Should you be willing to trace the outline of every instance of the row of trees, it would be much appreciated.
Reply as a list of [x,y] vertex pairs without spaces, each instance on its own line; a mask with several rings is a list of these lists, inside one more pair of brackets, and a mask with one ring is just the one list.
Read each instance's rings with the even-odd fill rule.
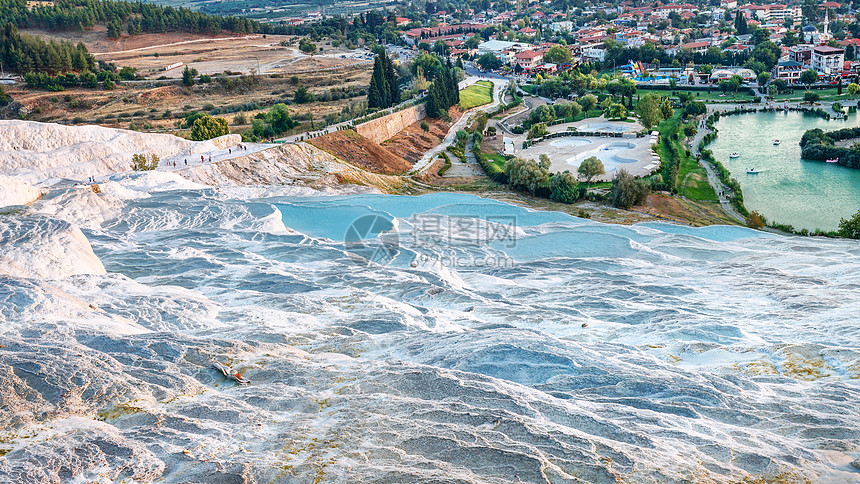
[[[752,70],[757,74],[771,71],[782,56],[780,46],[769,40],[766,35],[761,42],[754,42],[755,47],[748,51],[737,53],[726,51],[717,46],[711,47],[704,53],[694,53],[682,50],[673,56],[668,54],[665,49],[660,48],[650,43],[646,43],[639,47],[625,47],[610,41],[602,66],[622,65],[630,61],[638,61],[666,66],[680,67],[690,62],[700,65],[741,65]],[[761,31],[769,35],[765,29]],[[595,68],[602,67],[596,64]]]
[[260,23],[243,17],[211,15],[184,8],[164,7],[150,3],[107,0],[58,0],[28,8],[26,0],[0,0],[0,24],[11,23],[19,27],[39,27],[49,30],[90,29],[98,24],[106,24],[109,28],[109,36],[119,37],[116,27],[128,22],[128,33],[132,35],[146,32],[159,33],[173,31],[181,31],[195,33],[216,34],[222,31],[227,31],[238,34],[253,33],[260,30]]
[[0,61],[6,70],[18,72],[22,74],[35,71],[54,74],[62,72],[73,71],[96,70],[97,65],[93,57],[82,43],[74,44],[68,41],[45,41],[39,37],[20,33],[12,23],[6,23],[0,30]]
[[[513,189],[527,191],[533,195],[544,197],[556,202],[571,204],[584,197],[587,192],[586,183],[590,183],[596,177],[605,173],[602,162],[597,157],[591,157],[583,161],[577,170],[579,177],[585,183],[580,183],[569,170],[555,173],[549,173],[551,163],[547,155],[541,154],[540,161],[512,158],[505,163],[505,173],[507,182]],[[649,184],[621,169],[614,176],[608,198],[609,202],[618,208],[627,209],[645,202],[651,190]]]
[[106,89],[111,90],[119,80],[119,76],[115,73],[111,71],[101,70],[95,73],[85,70],[79,74],[68,72],[52,76],[43,72],[29,72],[24,75],[24,79],[28,87],[32,88],[49,90],[54,91],[62,91],[69,87],[75,87],[96,88],[101,81]]
[[430,87],[426,107],[427,116],[433,118],[438,118],[447,116],[449,108],[459,103],[460,99],[459,89],[455,69],[451,64],[449,59],[448,64],[436,78]]
[[395,67],[388,55],[384,49],[375,56],[373,71],[368,92],[368,107],[383,109],[396,105],[400,102],[401,94],[399,85],[399,81]]

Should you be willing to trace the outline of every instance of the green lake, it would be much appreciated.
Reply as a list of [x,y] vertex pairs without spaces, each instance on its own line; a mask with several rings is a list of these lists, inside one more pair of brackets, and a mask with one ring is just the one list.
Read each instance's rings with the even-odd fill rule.
[[[842,121],[827,121],[817,117],[796,112],[775,112],[723,116],[716,124],[719,136],[708,147],[739,182],[743,191],[744,203],[748,210],[761,212],[768,221],[791,225],[797,228],[836,230],[841,218],[848,218],[860,209],[860,170],[846,168],[836,164],[801,159],[799,141],[806,130],[814,128],[829,130],[860,125],[857,115],[853,114]],[[746,174],[747,167],[757,169],[759,174]],[[729,155],[734,152],[740,153],[740,158],[730,159]],[[781,141],[779,146],[772,145],[775,138]]]

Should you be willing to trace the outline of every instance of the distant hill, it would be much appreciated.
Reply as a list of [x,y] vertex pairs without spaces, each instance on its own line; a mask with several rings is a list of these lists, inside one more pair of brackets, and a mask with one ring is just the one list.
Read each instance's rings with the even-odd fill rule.
[[26,0],[0,0],[0,26],[10,24],[20,28],[40,28],[52,31],[77,29],[81,30],[90,29],[98,25],[107,25],[107,36],[117,38],[125,32],[129,35],[177,31],[215,35],[224,32],[243,34],[272,30],[270,27],[262,28],[259,22],[242,17],[214,15],[196,12],[186,8],[165,7],[149,3],[106,0],[59,0],[28,7]]

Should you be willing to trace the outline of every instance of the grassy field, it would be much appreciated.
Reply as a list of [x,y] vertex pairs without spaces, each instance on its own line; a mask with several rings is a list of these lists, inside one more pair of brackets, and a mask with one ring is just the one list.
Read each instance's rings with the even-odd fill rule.
[[717,197],[715,192],[708,182],[706,173],[696,160],[691,157],[683,156],[679,171],[679,181],[678,192],[682,195],[693,200],[710,201],[717,201]]
[[678,133],[681,126],[680,110],[676,110],[672,118],[665,120],[658,126],[661,136],[661,142],[658,148],[658,152],[664,165],[674,158],[672,153],[676,153],[679,158],[677,177],[674,182],[677,193],[692,200],[709,201],[718,201],[717,195],[707,180],[707,174],[694,158],[686,155],[686,149],[679,140],[674,140],[674,133]]
[[489,81],[478,81],[478,82],[460,91],[460,104],[461,109],[466,110],[492,102],[493,98],[493,83]]
[[492,164],[494,164],[502,170],[504,170],[505,165],[506,161],[505,157],[497,153],[484,153],[487,158],[492,160]]
[[[822,101],[838,101],[850,99],[850,97],[847,93],[847,89],[844,85],[843,90],[843,94],[839,95],[837,88],[820,89],[810,90],[820,95]],[[786,94],[782,94],[775,96],[775,100],[779,101],[786,100],[803,100],[804,94],[808,91],[802,88],[796,88],[793,93]]]

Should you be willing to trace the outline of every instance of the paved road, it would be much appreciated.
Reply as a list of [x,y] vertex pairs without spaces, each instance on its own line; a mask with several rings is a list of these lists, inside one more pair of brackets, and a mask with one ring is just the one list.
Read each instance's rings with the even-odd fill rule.
[[446,136],[440,144],[428,151],[415,164],[408,174],[417,174],[429,168],[432,164],[431,162],[436,155],[446,149],[454,143],[456,139],[456,132],[466,126],[473,115],[478,112],[491,112],[502,103],[502,99],[504,95],[504,90],[508,83],[508,79],[501,77],[482,78],[471,76],[460,82],[459,88],[462,89],[481,80],[488,80],[494,83],[494,99],[492,103],[483,106],[477,107],[465,112],[458,121],[451,126]]

